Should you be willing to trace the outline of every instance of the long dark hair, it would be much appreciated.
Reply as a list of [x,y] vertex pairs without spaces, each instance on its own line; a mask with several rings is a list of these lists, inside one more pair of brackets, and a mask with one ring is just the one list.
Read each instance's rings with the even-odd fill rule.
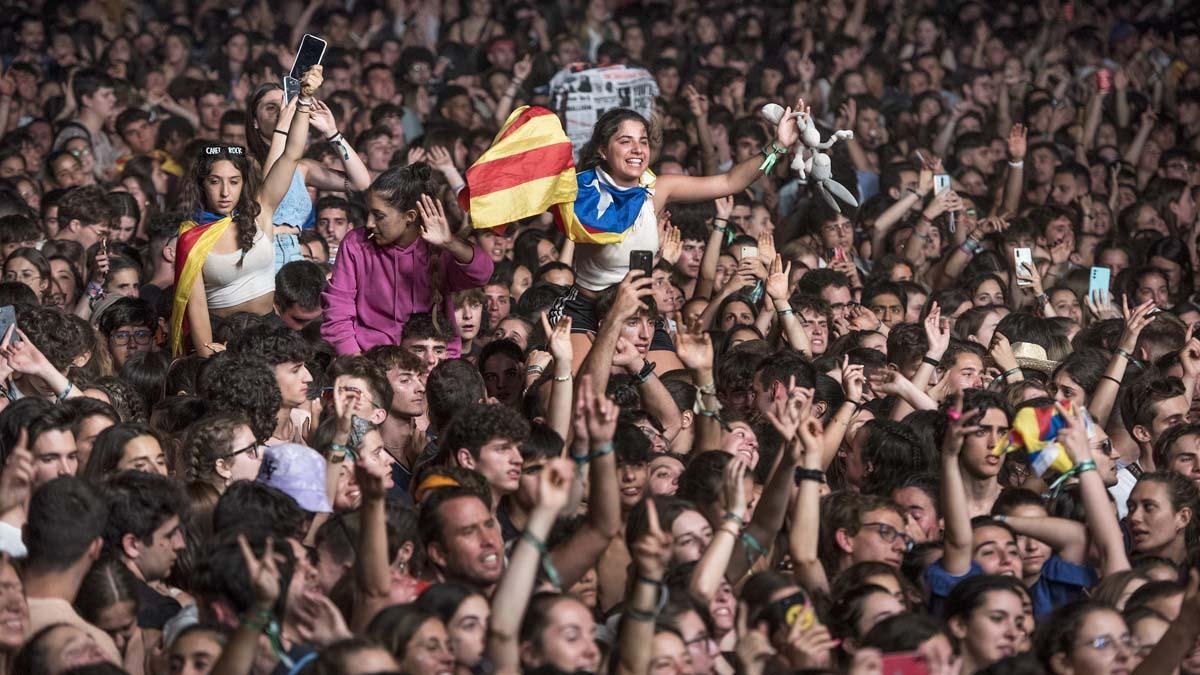
[[580,152],[580,159],[577,166],[581,170],[589,170],[604,163],[599,150],[606,146],[618,131],[621,123],[627,120],[633,120],[642,124],[649,135],[652,128],[648,120],[634,110],[623,108],[615,108],[606,112],[597,120],[591,137]]
[[[393,167],[377,177],[370,187],[370,191],[381,197],[393,208],[400,212],[416,209],[421,196],[427,194],[436,200],[440,200],[439,187],[433,178],[432,168],[427,162],[421,161],[402,167]],[[431,250],[427,263],[427,273],[431,296],[431,305],[430,312],[435,328],[440,332],[447,332],[444,323],[443,291],[441,287],[440,255]]]
[[234,209],[233,221],[237,228],[238,247],[244,254],[252,248],[257,228],[255,222],[261,210],[257,199],[262,179],[258,163],[248,157],[240,146],[206,145],[192,158],[182,182],[180,209],[189,216],[200,209],[209,210],[203,184],[217,161],[231,161],[241,174],[243,180],[242,189]]
[[280,85],[273,83],[266,83],[259,86],[248,98],[246,104],[246,136],[248,148],[252,156],[260,163],[265,162],[269,149],[269,145],[263,138],[257,127],[257,119],[256,115],[257,109],[267,94],[277,90],[283,90]]

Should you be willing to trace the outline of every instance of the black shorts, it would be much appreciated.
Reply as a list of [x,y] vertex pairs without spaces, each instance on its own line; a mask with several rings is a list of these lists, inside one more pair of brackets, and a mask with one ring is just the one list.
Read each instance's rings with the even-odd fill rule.
[[[583,333],[593,335],[598,331],[598,322],[595,312],[595,300],[579,293],[578,287],[573,286],[567,293],[554,302],[548,313],[548,319],[552,325],[563,317],[570,317],[572,321],[572,333]],[[650,347],[651,351],[674,351],[674,344],[665,327],[664,319],[659,318],[654,321],[654,333]]]

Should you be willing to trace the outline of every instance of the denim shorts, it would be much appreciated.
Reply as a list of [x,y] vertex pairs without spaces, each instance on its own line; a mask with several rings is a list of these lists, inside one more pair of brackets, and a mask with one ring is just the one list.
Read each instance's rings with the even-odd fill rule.
[[303,255],[296,235],[290,234],[279,234],[274,236],[275,244],[275,269],[277,273],[281,267],[287,263],[303,259]]

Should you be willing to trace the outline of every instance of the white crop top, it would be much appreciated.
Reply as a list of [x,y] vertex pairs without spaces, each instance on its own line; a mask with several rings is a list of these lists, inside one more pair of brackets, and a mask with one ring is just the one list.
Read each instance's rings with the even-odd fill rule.
[[273,244],[264,234],[261,229],[257,229],[252,248],[243,255],[241,250],[223,254],[209,253],[203,267],[203,277],[207,302],[210,309],[218,309],[236,306],[274,291],[275,275],[275,256]]
[[592,244],[580,243],[576,245],[575,259],[576,285],[590,291],[601,291],[622,281],[629,270],[630,253],[636,250],[659,251],[659,237],[656,214],[654,209],[653,192],[651,188],[634,224],[623,241],[616,244]]

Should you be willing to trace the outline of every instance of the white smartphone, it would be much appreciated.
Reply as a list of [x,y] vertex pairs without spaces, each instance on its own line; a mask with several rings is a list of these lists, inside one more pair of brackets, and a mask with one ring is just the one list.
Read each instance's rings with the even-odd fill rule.
[[1030,248],[1016,248],[1014,251],[1015,271],[1017,275],[1017,283],[1019,287],[1026,287],[1032,285],[1031,281],[1024,277],[1023,269],[1033,270],[1033,263],[1032,252]]
[[934,195],[939,194],[945,190],[951,189],[951,177],[947,174],[936,174],[934,177],[935,182],[934,191]]
[[757,258],[759,254],[757,246],[741,246],[741,259],[753,258]]

